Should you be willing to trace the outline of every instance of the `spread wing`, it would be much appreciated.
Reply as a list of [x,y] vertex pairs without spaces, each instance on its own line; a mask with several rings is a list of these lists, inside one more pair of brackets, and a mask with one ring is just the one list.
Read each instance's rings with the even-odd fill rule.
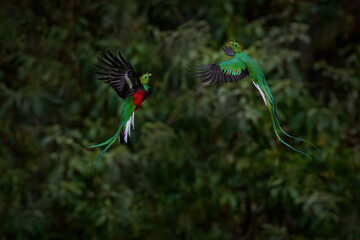
[[245,63],[239,59],[233,59],[225,62],[215,63],[207,66],[202,65],[198,65],[196,69],[196,77],[204,80],[201,82],[211,84],[216,83],[220,83],[237,82],[244,78],[248,75],[248,70]]
[[124,59],[119,52],[119,56],[115,56],[108,50],[107,53],[103,53],[98,59],[100,64],[95,64],[99,70],[96,74],[100,75],[99,80],[102,80],[110,86],[115,90],[119,97],[126,98],[131,95],[140,87],[142,87],[142,85],[137,74],[136,73],[132,65]]
[[234,56],[234,51],[233,53],[232,47],[228,46],[224,46],[222,49],[226,55],[230,56]]

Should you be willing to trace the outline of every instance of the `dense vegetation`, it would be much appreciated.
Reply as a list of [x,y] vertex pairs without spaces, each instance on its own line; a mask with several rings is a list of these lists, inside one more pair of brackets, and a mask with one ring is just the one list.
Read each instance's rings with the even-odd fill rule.
[[[7,1],[1,4],[0,45],[0,239],[295,239],[360,239],[360,99],[360,3],[356,1],[245,1],[240,0],[204,1],[75,1],[25,1]],[[112,90],[96,79],[94,65],[96,58],[105,49],[120,51],[133,63],[138,72],[152,72],[152,94],[135,117],[135,130],[128,145],[115,144],[103,158],[98,169],[100,184],[96,186],[91,175],[91,164],[98,151],[88,150],[86,146],[99,143],[113,135],[119,122],[122,102]],[[260,95],[248,78],[237,84],[226,84],[208,87],[201,84],[186,69],[189,63],[210,63],[228,58],[221,51],[222,46],[232,40],[238,40],[246,46],[248,54],[262,65],[278,107],[279,117],[284,129],[293,135],[309,140],[321,148],[321,153],[304,144],[288,139],[291,144],[314,157],[308,159],[279,143],[273,132],[269,114]]]

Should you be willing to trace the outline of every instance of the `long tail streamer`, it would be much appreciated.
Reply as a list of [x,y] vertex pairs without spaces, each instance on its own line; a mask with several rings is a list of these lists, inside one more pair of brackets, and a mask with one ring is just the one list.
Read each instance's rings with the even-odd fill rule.
[[274,131],[278,139],[285,145],[295,151],[311,159],[312,159],[309,155],[293,147],[289,144],[284,141],[280,136],[278,132],[278,129],[284,134],[288,137],[293,139],[307,143],[319,151],[320,151],[319,148],[310,142],[303,139],[292,136],[284,131],[281,126],[277,117],[277,113],[274,99],[270,89],[266,81],[267,80],[263,80],[261,85],[260,87],[262,91],[264,91],[265,94],[269,102],[267,105],[271,115]]
[[99,152],[93,161],[92,168],[92,174],[96,183],[96,172],[97,166],[99,162],[102,157],[107,151],[114,142],[115,142],[119,135],[124,124],[122,124],[120,123],[119,127],[115,135],[102,143],[95,145],[90,146],[87,148],[94,148],[99,147],[106,146],[103,150]]

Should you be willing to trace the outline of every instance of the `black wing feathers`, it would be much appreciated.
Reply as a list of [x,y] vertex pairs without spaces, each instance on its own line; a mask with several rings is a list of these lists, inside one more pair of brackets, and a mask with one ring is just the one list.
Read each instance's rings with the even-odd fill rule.
[[131,64],[125,60],[119,52],[119,57],[115,56],[109,51],[102,53],[101,57],[97,57],[100,64],[94,64],[100,70],[96,73],[100,76],[98,80],[102,80],[110,86],[115,90],[119,97],[125,98],[133,94],[137,88],[142,87],[142,85],[139,81],[138,76],[135,71]]
[[243,71],[242,71],[240,75],[229,75],[222,72],[218,64],[216,62],[215,64],[207,65],[209,66],[198,65],[196,69],[197,70],[196,77],[200,79],[203,79],[203,83],[213,84],[214,83],[220,83],[237,82],[242,79],[246,77],[248,75],[248,71],[246,67]]

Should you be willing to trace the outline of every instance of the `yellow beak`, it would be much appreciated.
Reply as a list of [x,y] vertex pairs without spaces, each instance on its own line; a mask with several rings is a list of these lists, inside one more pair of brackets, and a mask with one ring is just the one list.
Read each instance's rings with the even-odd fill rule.
[[150,72],[149,76],[153,75],[151,74]]
[[231,45],[233,42],[230,42]]

